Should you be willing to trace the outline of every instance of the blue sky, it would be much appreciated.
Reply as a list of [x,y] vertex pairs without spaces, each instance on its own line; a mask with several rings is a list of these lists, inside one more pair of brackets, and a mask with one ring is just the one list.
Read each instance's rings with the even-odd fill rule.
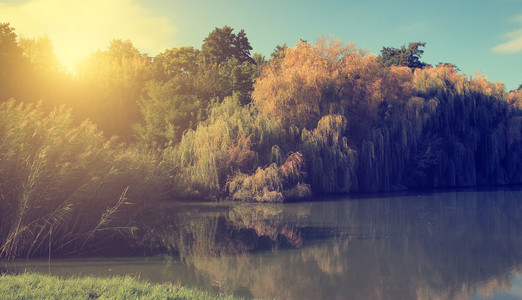
[[399,47],[413,41],[426,41],[424,61],[431,64],[442,62],[454,63],[465,73],[473,77],[478,69],[491,81],[505,82],[507,90],[516,88],[522,81],[522,0],[462,0],[416,1],[404,0],[326,1],[280,0],[276,1],[228,0],[181,1],[177,0],[93,0],[89,1],[71,0],[0,0],[0,22],[10,22],[20,36],[31,37],[46,34],[53,40],[58,57],[66,64],[97,49],[106,47],[113,38],[129,39],[142,51],[154,55],[168,48],[180,46],[200,47],[204,38],[216,27],[230,26],[237,30],[244,29],[254,50],[268,56],[276,46],[284,44],[293,45],[301,38],[312,42],[322,35],[332,36],[345,42],[351,42],[373,54],[378,54],[383,46]]

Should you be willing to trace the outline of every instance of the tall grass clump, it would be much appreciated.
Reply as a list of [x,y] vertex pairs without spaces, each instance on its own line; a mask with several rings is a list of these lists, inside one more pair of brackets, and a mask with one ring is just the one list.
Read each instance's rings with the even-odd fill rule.
[[102,250],[111,246],[111,239],[130,234],[138,229],[133,225],[139,206],[161,198],[161,192],[168,190],[166,169],[150,154],[126,150],[114,140],[106,140],[93,124],[87,121],[77,126],[73,125],[70,111],[62,107],[45,115],[40,105],[35,106],[18,104],[13,100],[0,105],[0,257],[11,259],[20,256],[70,254],[85,250]]

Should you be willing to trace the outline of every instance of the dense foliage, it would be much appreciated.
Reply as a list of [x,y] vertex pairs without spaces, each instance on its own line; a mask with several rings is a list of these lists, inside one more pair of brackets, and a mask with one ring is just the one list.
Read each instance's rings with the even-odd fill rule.
[[19,39],[9,24],[0,24],[0,155],[0,256],[11,257],[77,249],[89,242],[96,233],[100,239],[112,237],[108,228],[124,228],[128,239],[145,204],[183,197],[270,202],[309,197],[312,193],[333,193],[387,191],[408,188],[522,184],[522,90],[507,92],[502,84],[489,82],[483,77],[469,77],[449,63],[433,67],[419,61],[425,43],[412,43],[406,48],[384,48],[379,58],[338,41],[322,39],[315,43],[301,41],[294,47],[278,46],[268,61],[261,55],[254,54],[243,30],[236,34],[231,27],[215,28],[203,42],[201,50],[190,47],[171,48],[153,58],[138,51],[130,41],[114,40],[106,50],[95,52],[81,65],[74,79],[59,66],[48,38],[29,40]]
[[419,49],[419,47],[425,47],[426,43],[416,42],[414,43],[410,43],[407,48],[403,46],[399,49],[391,47],[384,47],[381,51],[381,55],[379,59],[380,64],[384,67],[395,66],[405,66],[413,69],[418,68],[424,68],[427,64],[419,60],[424,52],[423,50]]

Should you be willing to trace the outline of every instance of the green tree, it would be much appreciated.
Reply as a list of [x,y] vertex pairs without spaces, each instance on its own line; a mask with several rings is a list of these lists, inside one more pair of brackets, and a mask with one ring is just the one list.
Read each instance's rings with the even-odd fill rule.
[[284,46],[277,45],[273,51],[270,56],[271,60],[278,59],[278,58],[282,58],[284,57],[284,53],[288,48],[289,47],[285,44],[282,45]]
[[65,104],[73,107],[75,103],[71,101],[76,98],[73,94],[74,81],[72,75],[66,73],[55,54],[51,40],[46,36],[30,39],[26,38],[20,38],[19,45],[29,65],[24,80],[27,92],[27,96],[32,100],[43,100],[43,105],[49,110],[58,105]]
[[47,72],[58,72],[62,69],[58,60],[54,52],[54,48],[48,36],[42,36],[42,37],[31,39],[21,38],[19,44],[22,50],[24,55],[28,60],[31,65],[38,71]]
[[165,148],[177,144],[181,137],[182,133],[188,129],[195,129],[197,122],[203,120],[210,97],[205,94],[205,89],[201,89],[199,85],[201,72],[198,62],[199,50],[189,47],[183,47],[169,49],[157,55],[153,60],[154,80],[147,83],[147,94],[139,102],[139,107],[142,118],[142,122],[134,127],[138,143],[148,148]]
[[129,41],[113,40],[107,50],[94,52],[78,70],[77,78],[84,85],[84,89],[83,109],[86,113],[86,117],[93,119],[106,134],[119,136],[126,140],[130,140],[133,132],[132,125],[140,120],[138,101],[145,93],[145,85],[152,77],[152,60],[147,55],[143,54]]
[[65,104],[72,105],[71,99],[77,99],[73,95],[73,79],[71,75],[67,74],[60,64],[54,52],[53,46],[50,39],[46,36],[35,38],[18,38],[13,28],[9,26],[9,23],[0,23],[0,101],[5,101],[11,98],[26,102],[34,102],[42,100],[42,105],[45,110],[50,110],[58,105]]
[[264,63],[264,57],[256,54],[255,59],[249,56],[251,48],[243,30],[236,35],[230,27],[226,26],[221,29],[217,28],[206,38],[201,51],[190,47],[173,48],[157,55],[153,60],[154,80],[147,85],[147,95],[138,103],[142,117],[142,122],[134,128],[139,142],[151,148],[163,148],[172,146],[178,143],[183,132],[189,129],[195,129],[197,123],[206,119],[208,109],[213,102],[220,102],[225,98],[233,95],[243,104],[250,103],[254,78],[260,74],[256,62]]
[[259,53],[254,53],[252,57],[255,62],[255,64],[259,66],[264,65],[267,61],[265,56]]
[[253,79],[259,77],[263,69],[263,68],[267,66],[268,62],[265,56],[259,53],[253,53],[255,54],[251,57],[254,59],[255,63],[255,71],[253,75]]
[[223,28],[215,28],[204,40],[201,50],[202,58],[205,64],[210,65],[216,65],[218,66],[222,63],[234,57],[241,64],[245,62],[255,63],[250,54],[252,48],[243,29],[239,33],[235,34],[233,32],[234,29],[228,26],[224,26]]
[[147,87],[148,95],[139,102],[140,111],[142,115],[143,123],[135,125],[135,131],[137,135],[137,142],[147,148],[155,149],[160,148],[160,149],[175,145],[180,141],[183,132],[189,129],[195,129],[197,122],[201,120],[201,103],[195,94],[192,90],[193,84],[188,77],[176,77],[165,83],[154,81],[149,82]]
[[191,47],[181,47],[179,48],[175,48],[169,49],[164,52],[159,54],[154,58],[153,62],[155,74],[155,79],[161,81],[165,82],[177,76],[195,76],[199,70],[198,57],[200,51]]
[[238,60],[234,57],[223,63],[219,69],[218,73],[220,84],[222,91],[222,97],[231,96],[236,93],[241,104],[248,104],[251,100],[251,94],[253,90],[253,84],[254,78],[257,73],[257,69],[255,64],[246,61],[240,64]]
[[16,33],[9,23],[0,23],[0,101],[5,101],[11,98],[24,98],[25,93],[23,81],[28,68],[28,64],[27,59],[23,56],[23,52],[18,43]]
[[409,43],[408,48],[404,45],[400,48],[387,47],[383,47],[379,60],[380,65],[384,67],[397,66],[406,66],[413,69],[420,68],[424,68],[427,64],[419,60],[424,52],[423,50],[419,49],[419,47],[425,47],[426,42],[412,42],[414,43]]
[[226,26],[222,28],[215,28],[205,39],[199,56],[200,66],[197,83],[198,90],[202,93],[199,95],[209,103],[211,99],[217,98],[221,100],[236,93],[243,104],[250,102],[250,95],[253,89],[253,80],[258,74],[255,60],[251,57],[250,52],[252,49],[243,29],[236,35],[231,27]]

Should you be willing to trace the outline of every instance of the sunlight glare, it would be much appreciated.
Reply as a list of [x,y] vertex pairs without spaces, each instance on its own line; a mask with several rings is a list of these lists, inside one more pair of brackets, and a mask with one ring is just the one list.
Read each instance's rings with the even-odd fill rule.
[[48,35],[52,42],[57,57],[66,69],[70,72],[74,72],[77,65],[80,61],[99,49],[105,49],[113,39],[131,40],[140,51],[153,55],[172,46],[176,29],[167,18],[155,15],[149,10],[132,0],[113,0],[109,1],[101,0],[84,1],[78,0],[33,0],[21,3],[8,5],[0,3],[0,21],[9,22],[19,36],[26,38],[34,38],[39,36]]

